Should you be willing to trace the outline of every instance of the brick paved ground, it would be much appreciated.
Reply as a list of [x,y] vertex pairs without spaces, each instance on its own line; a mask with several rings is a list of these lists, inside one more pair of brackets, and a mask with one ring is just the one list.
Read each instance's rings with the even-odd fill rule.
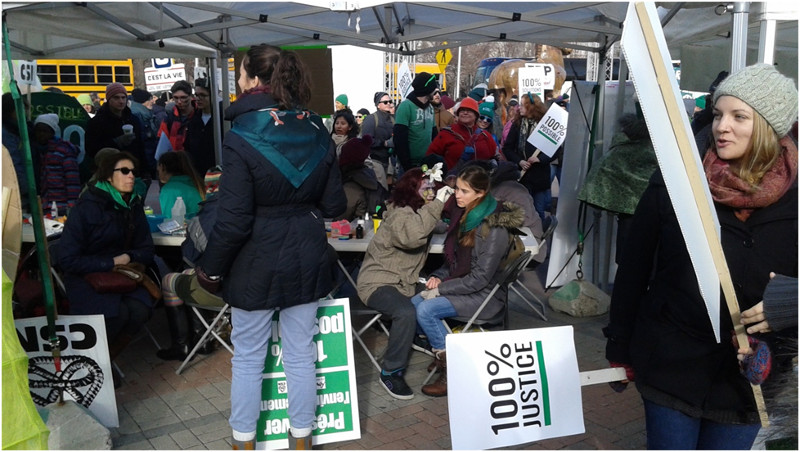
[[[195,360],[192,365],[179,376],[174,373],[179,364],[175,362],[164,362],[155,357],[155,347],[148,337],[142,336],[123,353],[118,361],[127,381],[117,392],[120,427],[112,430],[114,449],[230,449],[230,428],[226,422],[230,412],[230,355],[224,348]],[[361,440],[323,445],[322,449],[354,450],[359,449],[451,449],[447,398],[430,398],[419,392],[430,358],[415,352],[411,359],[407,380],[417,395],[410,401],[394,400],[379,386],[377,372],[359,346],[354,345],[361,426]],[[582,388],[585,434],[522,444],[507,449],[643,449],[645,445],[644,422],[641,400],[633,387],[618,395],[604,384]],[[566,325],[573,325],[580,371],[608,367],[604,357],[604,341],[600,328],[607,323],[607,315],[580,319],[547,310],[548,322],[535,317],[530,308],[511,294],[511,325],[512,329]],[[149,326],[163,345],[169,343],[163,311],[159,310]],[[380,350],[385,340],[375,330],[365,334],[371,350]],[[540,278],[532,271],[526,274],[526,286],[541,294]]]

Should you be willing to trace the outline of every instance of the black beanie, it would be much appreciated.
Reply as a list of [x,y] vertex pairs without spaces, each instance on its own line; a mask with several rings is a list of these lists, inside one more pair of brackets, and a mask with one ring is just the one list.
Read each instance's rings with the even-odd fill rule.
[[138,103],[143,103],[151,99],[152,95],[148,92],[144,90],[139,88],[134,88],[131,93],[132,100]]
[[435,76],[426,72],[422,72],[417,75],[412,82],[412,86],[414,89],[413,94],[418,97],[429,95],[435,91],[438,87],[438,82]]
[[374,105],[377,106],[382,98],[383,97],[389,95],[388,93],[384,92],[376,92],[374,95]]

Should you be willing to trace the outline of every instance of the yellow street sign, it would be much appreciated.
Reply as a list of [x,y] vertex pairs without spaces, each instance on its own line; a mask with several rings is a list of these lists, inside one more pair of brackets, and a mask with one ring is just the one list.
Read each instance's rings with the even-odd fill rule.
[[452,58],[452,52],[448,49],[444,49],[446,50],[441,50],[436,53],[436,61],[441,71],[444,72],[447,66]]

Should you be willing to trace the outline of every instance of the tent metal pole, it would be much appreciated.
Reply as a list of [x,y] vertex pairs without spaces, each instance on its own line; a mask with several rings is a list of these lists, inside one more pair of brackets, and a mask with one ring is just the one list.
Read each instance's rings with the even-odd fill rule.
[[733,7],[732,30],[731,67],[730,73],[733,73],[746,66],[747,39],[748,29],[748,21],[750,2],[736,2]]
[[[212,121],[214,142],[215,155],[217,164],[222,164],[222,149],[220,124],[222,123],[221,118],[220,106],[217,86],[217,57],[209,57],[210,75],[209,73],[210,84],[209,82],[211,98],[210,96],[212,111],[212,118],[209,120]],[[222,82],[223,92],[227,92],[227,74],[228,70],[227,65],[227,61],[225,61],[224,68],[222,72]],[[221,55],[222,52],[217,53]]]
[[458,99],[460,96],[460,90],[461,68],[462,47],[459,45],[458,50],[457,73],[456,78],[456,82],[455,95],[454,99]]

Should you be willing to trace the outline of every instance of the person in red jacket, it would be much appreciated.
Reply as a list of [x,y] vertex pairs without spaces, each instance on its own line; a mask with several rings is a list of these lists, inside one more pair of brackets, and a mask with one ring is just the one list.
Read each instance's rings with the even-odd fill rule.
[[460,163],[472,160],[485,160],[494,158],[496,145],[491,135],[484,130],[477,127],[476,122],[479,115],[478,104],[474,99],[466,98],[461,103],[456,113],[457,121],[452,126],[443,128],[434,139],[428,148],[426,155],[436,154],[443,157],[449,172],[457,172],[460,167]]

